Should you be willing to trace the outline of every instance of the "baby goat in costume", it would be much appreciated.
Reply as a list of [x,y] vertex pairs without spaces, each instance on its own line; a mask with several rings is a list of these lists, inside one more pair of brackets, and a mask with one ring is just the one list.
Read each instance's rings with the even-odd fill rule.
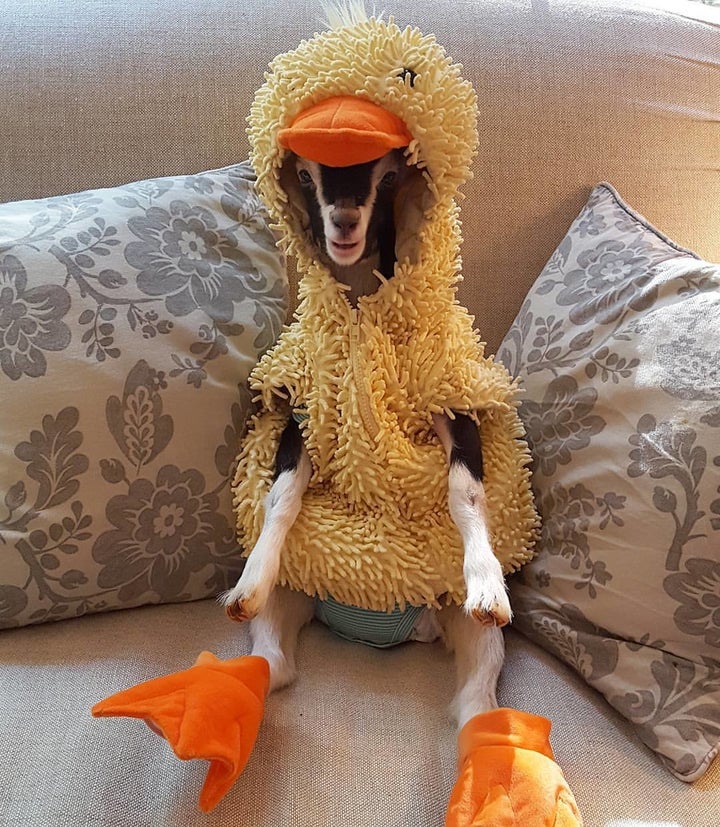
[[[243,577],[226,599],[231,615],[239,619],[258,616],[275,583],[312,595],[382,613],[409,606],[465,605],[467,612],[492,625],[504,625],[510,614],[502,574],[529,560],[536,521],[529,485],[528,456],[515,406],[515,387],[503,367],[485,357],[470,316],[456,301],[460,236],[455,199],[459,184],[467,178],[476,143],[474,93],[439,48],[419,33],[372,20],[321,35],[277,60],[251,111],[250,130],[259,189],[277,220],[286,248],[298,259],[300,301],[295,320],[252,373],[251,384],[261,404],[242,445],[235,490],[239,534],[250,555]],[[382,43],[377,78],[365,76],[366,66],[351,58],[375,39]],[[375,202],[392,200],[392,215],[384,202],[375,237],[368,233],[378,212],[365,203],[371,191]],[[304,449],[288,469],[276,467],[276,458],[285,459],[287,445],[301,443]],[[341,41],[333,72],[323,71],[330,45]],[[377,101],[356,93],[378,83]],[[397,68],[398,50],[414,68]],[[306,94],[299,94],[299,70],[305,73]],[[438,92],[446,86],[448,93],[442,107]],[[384,184],[389,173],[398,173],[398,179]],[[314,63],[322,84],[309,72]]]
[[460,268],[457,188],[467,179],[477,144],[475,93],[431,36],[355,13],[331,31],[321,33],[273,62],[251,110],[249,132],[258,188],[275,219],[286,250],[297,259],[300,282],[296,318],[254,370],[250,382],[260,404],[242,444],[234,490],[239,535],[249,557],[243,575],[224,600],[230,618],[251,621],[254,663],[268,662],[255,694],[284,686],[295,678],[294,651],[298,631],[315,614],[342,635],[378,646],[442,636],[458,657],[458,690],[454,706],[460,728],[460,776],[448,808],[447,827],[578,825],[577,809],[547,743],[549,721],[496,706],[495,689],[504,656],[501,628],[511,616],[503,575],[530,559],[537,521],[530,491],[527,448],[516,409],[516,387],[503,367],[486,357],[469,315],[455,297]]

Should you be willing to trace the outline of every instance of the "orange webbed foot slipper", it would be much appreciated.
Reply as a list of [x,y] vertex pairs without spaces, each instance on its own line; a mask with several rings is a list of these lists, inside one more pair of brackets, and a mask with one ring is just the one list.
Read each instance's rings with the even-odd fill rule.
[[512,709],[501,708],[473,717],[462,729],[459,736],[459,775],[448,805],[445,827],[582,827],[582,820],[573,795],[553,755],[549,740],[550,724],[549,719]]
[[204,813],[212,810],[227,792],[245,767],[255,743],[264,712],[264,703],[269,684],[269,665],[263,657],[247,656],[224,661],[204,651],[190,669],[147,681],[113,695],[95,705],[91,710],[94,717],[122,716],[143,719],[153,731],[165,738],[179,759],[205,759],[211,763],[200,795],[199,806]]

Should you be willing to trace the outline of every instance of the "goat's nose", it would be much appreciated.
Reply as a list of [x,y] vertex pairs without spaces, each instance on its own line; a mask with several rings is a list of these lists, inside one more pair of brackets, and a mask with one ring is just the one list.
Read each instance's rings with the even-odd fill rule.
[[338,228],[345,235],[350,234],[357,226],[359,222],[360,214],[359,210],[351,208],[336,208],[331,215],[331,220],[334,226]]

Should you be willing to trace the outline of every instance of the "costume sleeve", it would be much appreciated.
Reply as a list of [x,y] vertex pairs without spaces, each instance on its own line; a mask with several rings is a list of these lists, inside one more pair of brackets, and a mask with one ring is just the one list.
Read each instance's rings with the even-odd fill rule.
[[473,327],[470,315],[459,305],[448,302],[436,308],[421,319],[400,357],[402,363],[399,370],[407,377],[409,391],[416,409],[437,413],[449,411],[469,411],[491,409],[509,409],[513,407],[517,387],[503,366],[484,355],[484,346]]
[[249,383],[257,401],[261,402],[263,407],[270,411],[287,408],[288,403],[294,407],[298,399],[302,397],[306,381],[306,354],[302,345],[303,337],[300,323],[296,321],[284,330],[275,346],[264,355],[250,375]]

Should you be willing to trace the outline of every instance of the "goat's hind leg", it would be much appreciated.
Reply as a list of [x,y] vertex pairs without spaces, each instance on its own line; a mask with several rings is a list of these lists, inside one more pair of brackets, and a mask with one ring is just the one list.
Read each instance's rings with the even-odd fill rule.
[[221,598],[229,617],[237,621],[249,620],[259,614],[265,606],[277,580],[280,564],[281,551],[288,533],[299,513],[303,495],[311,477],[311,464],[303,444],[298,424],[291,417],[281,437],[276,458],[275,479],[265,500],[265,517],[260,535],[249,556],[242,574],[234,588],[225,593]]
[[479,624],[460,607],[452,605],[444,608],[437,613],[446,646],[455,656],[457,688],[452,705],[452,711],[460,729],[473,717],[497,708],[496,692],[498,679],[504,660],[504,643],[502,630],[498,627]]
[[250,632],[252,640],[252,654],[263,657],[267,660],[270,668],[270,692],[291,684],[296,677],[295,654],[298,635],[302,627],[312,619],[314,612],[314,599],[304,593],[277,586],[271,593],[264,608],[250,623]]

